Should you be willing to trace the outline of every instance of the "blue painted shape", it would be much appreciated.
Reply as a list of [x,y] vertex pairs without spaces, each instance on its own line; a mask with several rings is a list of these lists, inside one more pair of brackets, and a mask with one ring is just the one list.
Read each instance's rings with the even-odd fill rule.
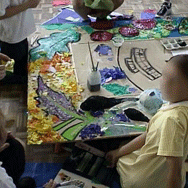
[[25,170],[22,176],[23,177],[29,176],[35,179],[37,187],[38,188],[42,188],[44,184],[50,180],[50,179],[54,179],[58,173],[62,168],[62,163],[26,163],[25,168]]
[[155,14],[151,13],[143,12],[141,14],[141,19],[154,19],[155,18]]
[[[85,25],[89,25],[89,22],[83,22],[83,21],[82,17],[77,14],[77,13],[70,9],[64,8],[62,8],[61,12],[58,14],[53,18],[43,23],[42,25],[58,24],[60,24],[69,23],[81,26]],[[75,19],[79,18],[80,19],[76,22],[68,20],[66,20],[67,17],[71,17]],[[92,18],[91,21],[92,21],[96,20]]]
[[109,56],[113,55],[112,52],[112,48],[110,46],[103,44],[99,44],[101,45],[98,45],[94,51],[98,52],[100,56],[101,55],[111,55]]

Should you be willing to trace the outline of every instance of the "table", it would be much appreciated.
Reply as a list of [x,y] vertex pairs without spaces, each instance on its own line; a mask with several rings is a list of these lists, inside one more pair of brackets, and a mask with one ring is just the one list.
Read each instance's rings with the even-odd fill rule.
[[[118,137],[130,135],[138,135],[145,131],[146,127],[146,123],[132,121],[130,122],[120,121],[120,114],[122,115],[124,109],[133,106],[138,109],[138,106],[129,102],[126,102],[116,106],[109,110],[105,110],[105,113],[99,117],[94,117],[88,112],[83,113],[78,111],[80,104],[88,97],[92,95],[97,95],[114,98],[114,94],[104,89],[105,83],[99,92],[91,93],[87,87],[87,78],[88,72],[91,68],[91,58],[88,49],[88,41],[91,48],[92,53],[101,45],[109,47],[112,53],[109,57],[104,55],[96,58],[101,58],[99,69],[118,67],[126,73],[126,79],[116,80],[108,84],[117,84],[123,86],[127,86],[127,92],[120,96],[115,96],[116,98],[125,97],[133,98],[137,96],[144,90],[151,88],[159,88],[159,81],[162,75],[161,73],[166,59],[170,58],[172,54],[165,52],[159,40],[139,40],[135,41],[131,40],[124,42],[121,48],[116,48],[111,41],[107,42],[94,42],[90,40],[89,35],[85,32],[81,33],[81,37],[76,31],[71,29],[60,33],[52,33],[49,37],[39,40],[40,46],[34,48],[33,53],[37,52],[34,57],[29,66],[28,101],[28,109],[29,113],[28,120],[28,144],[36,144],[56,142],[64,142],[82,140],[107,138],[112,137]],[[54,49],[48,53],[44,51],[48,43]],[[59,53],[53,54],[53,50],[60,51],[59,49],[63,49],[64,53]],[[150,113],[144,112],[149,117],[151,117]],[[56,37],[56,42],[50,41]],[[46,56],[52,60],[46,60]],[[95,57],[92,59],[97,63]],[[69,41],[73,41],[70,45]],[[38,53],[40,58],[37,57]]]

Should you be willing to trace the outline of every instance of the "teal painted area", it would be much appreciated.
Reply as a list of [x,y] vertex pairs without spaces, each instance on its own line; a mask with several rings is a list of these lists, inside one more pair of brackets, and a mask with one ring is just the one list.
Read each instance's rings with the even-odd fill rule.
[[90,34],[95,31],[92,27],[88,26],[82,26],[81,28],[87,32],[89,34]]
[[40,45],[34,48],[29,51],[30,59],[30,61],[34,61],[41,58],[42,57],[44,57],[44,53],[48,59],[51,59],[54,55],[57,52],[61,53],[62,52],[69,52],[69,48],[67,46],[68,43],[71,42],[78,42],[80,39],[80,34],[74,30],[72,29],[70,29],[65,31],[57,33],[53,33],[48,37],[39,39],[37,42]]
[[116,83],[112,83],[114,84],[104,84],[102,87],[104,88],[108,91],[114,94],[115,95],[120,95],[131,94],[128,90],[129,86],[128,85],[124,86],[122,86]]
[[64,30],[76,28],[76,25],[72,24],[64,23],[66,24],[54,24],[46,25],[42,25],[40,26],[48,30]]
[[188,35],[188,18],[184,18],[181,22],[179,27],[179,31],[181,34],[185,34]]

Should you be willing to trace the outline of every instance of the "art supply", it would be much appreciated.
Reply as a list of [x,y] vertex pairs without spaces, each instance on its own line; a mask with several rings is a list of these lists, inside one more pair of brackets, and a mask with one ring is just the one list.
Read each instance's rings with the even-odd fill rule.
[[91,92],[95,92],[100,90],[101,81],[101,77],[100,72],[96,70],[92,70],[89,74],[88,76],[87,83],[88,88]]
[[165,39],[161,40],[162,45],[166,48],[164,49],[171,50],[172,50],[184,48],[188,47],[188,46],[185,41],[181,38],[172,38],[170,39]]
[[124,41],[125,40],[121,37],[114,37],[113,36],[112,41],[114,45],[114,46],[118,47],[122,46],[122,45]]
[[97,66],[95,68],[92,56],[91,49],[88,41],[88,46],[91,59],[92,67],[92,69],[88,76],[87,83],[88,89],[92,92],[98,91],[100,90],[101,80],[101,75],[99,71],[98,70],[98,66],[99,62],[97,62]]

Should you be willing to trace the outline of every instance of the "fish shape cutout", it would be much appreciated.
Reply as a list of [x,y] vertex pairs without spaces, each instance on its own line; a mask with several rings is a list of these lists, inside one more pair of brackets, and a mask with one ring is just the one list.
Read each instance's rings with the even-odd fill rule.
[[80,106],[81,109],[85,111],[97,111],[107,109],[112,107],[120,103],[128,101],[135,101],[135,102],[139,100],[140,99],[134,98],[109,98],[102,96],[91,96],[85,100]]
[[127,116],[128,118],[132,120],[137,121],[149,122],[150,121],[148,117],[143,114],[143,113],[136,109],[132,108],[127,108],[129,109],[124,110],[124,112]]

